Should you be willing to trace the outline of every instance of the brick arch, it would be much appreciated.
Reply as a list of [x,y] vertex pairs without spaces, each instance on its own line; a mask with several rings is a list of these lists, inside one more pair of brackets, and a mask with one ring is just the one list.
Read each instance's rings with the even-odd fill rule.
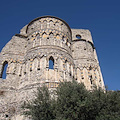
[[43,32],[42,35],[43,38],[47,38],[47,33],[45,32]]
[[49,35],[50,38],[53,38],[54,37],[54,33],[52,32],[50,32]]

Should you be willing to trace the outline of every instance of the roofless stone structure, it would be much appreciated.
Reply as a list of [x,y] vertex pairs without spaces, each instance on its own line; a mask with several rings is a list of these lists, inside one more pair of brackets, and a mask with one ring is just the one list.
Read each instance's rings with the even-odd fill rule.
[[[0,54],[0,113],[0,120],[23,120],[23,117],[19,115],[20,113],[20,106],[23,101],[33,98],[33,92],[39,85],[45,84],[49,88],[56,88],[59,84],[59,82],[66,81],[72,81],[73,79],[80,83],[84,83],[87,89],[91,90],[94,85],[95,85],[104,89],[104,84],[96,52],[92,39],[91,34],[89,30],[81,29],[71,29],[67,23],[63,20],[59,18],[51,16],[44,16],[35,19],[21,29],[20,34],[16,34],[6,45],[2,50]],[[4,78],[3,72],[6,72],[6,78]],[[7,70],[5,70],[7,66]]]

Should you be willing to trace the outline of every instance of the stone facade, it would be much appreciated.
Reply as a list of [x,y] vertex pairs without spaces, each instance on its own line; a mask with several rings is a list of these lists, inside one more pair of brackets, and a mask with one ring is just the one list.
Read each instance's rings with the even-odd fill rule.
[[[27,25],[21,29],[20,34],[16,34],[6,45],[2,50],[0,54],[0,112],[0,120],[6,120],[10,119],[15,120],[23,120],[23,117],[19,115],[20,107],[21,103],[26,100],[33,98],[33,92],[39,85],[45,84],[49,88],[56,88],[59,84],[60,81],[71,81],[74,79],[80,83],[84,83],[87,89],[91,90],[94,85],[95,85],[104,89],[104,84],[95,48],[92,39],[91,34],[89,30],[79,29],[71,29],[67,23],[61,19],[56,17],[50,16],[44,16],[35,19]],[[2,79],[3,73],[4,68],[7,63],[8,65],[6,73],[7,73],[6,79]],[[50,68],[50,60],[52,63],[52,68]]]

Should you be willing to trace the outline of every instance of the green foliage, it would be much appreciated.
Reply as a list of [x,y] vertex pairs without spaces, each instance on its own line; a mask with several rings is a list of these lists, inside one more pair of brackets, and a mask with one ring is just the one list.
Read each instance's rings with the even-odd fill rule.
[[96,120],[120,120],[120,91],[110,91],[106,93],[105,96],[104,101],[102,102],[104,102],[99,113],[98,112],[98,117],[97,115]]
[[58,87],[56,92],[58,97],[56,107],[57,105],[56,110],[56,116],[57,120],[75,120],[73,119],[78,120],[81,116],[82,118],[86,117],[84,115],[85,105],[87,101],[87,97],[89,92],[86,90],[84,85],[82,84],[78,84],[78,83],[74,81],[72,82],[67,82],[61,83],[59,87]]
[[64,82],[60,83],[59,87],[55,90],[55,97],[54,98],[52,93],[52,100],[50,96],[51,96],[47,88],[45,87],[38,88],[38,90],[36,94],[35,93],[36,98],[30,102],[28,100],[27,104],[26,101],[23,106],[22,105],[24,115],[29,116],[34,120],[120,120],[120,91],[108,91],[104,92],[103,90],[99,88],[99,89],[94,88],[94,90],[92,91],[88,91],[83,84],[80,84],[74,81],[72,82]]
[[39,88],[38,88],[36,93],[35,94],[35,99],[31,100],[33,101],[24,102],[23,106],[22,104],[23,111],[23,115],[28,116],[34,120],[50,120],[54,119],[52,105],[51,107],[52,102],[50,98],[50,95],[48,89],[44,86]]

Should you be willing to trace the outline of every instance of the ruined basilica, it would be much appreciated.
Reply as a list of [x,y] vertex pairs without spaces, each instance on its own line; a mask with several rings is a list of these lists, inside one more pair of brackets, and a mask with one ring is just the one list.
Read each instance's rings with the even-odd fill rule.
[[[23,117],[19,115],[20,107],[21,103],[26,100],[33,98],[33,92],[39,85],[45,84],[49,88],[56,88],[60,82],[65,81],[72,81],[73,79],[80,83],[84,83],[87,89],[91,90],[94,85],[103,89],[104,89],[104,84],[99,64],[95,48],[92,39],[91,34],[89,30],[81,29],[71,29],[67,23],[63,20],[59,18],[51,16],[43,16],[33,20],[21,29],[19,34],[16,34],[5,46],[2,50],[0,54],[0,113],[0,120],[23,120]],[[3,74],[4,70],[7,73],[6,78],[3,78]]]

